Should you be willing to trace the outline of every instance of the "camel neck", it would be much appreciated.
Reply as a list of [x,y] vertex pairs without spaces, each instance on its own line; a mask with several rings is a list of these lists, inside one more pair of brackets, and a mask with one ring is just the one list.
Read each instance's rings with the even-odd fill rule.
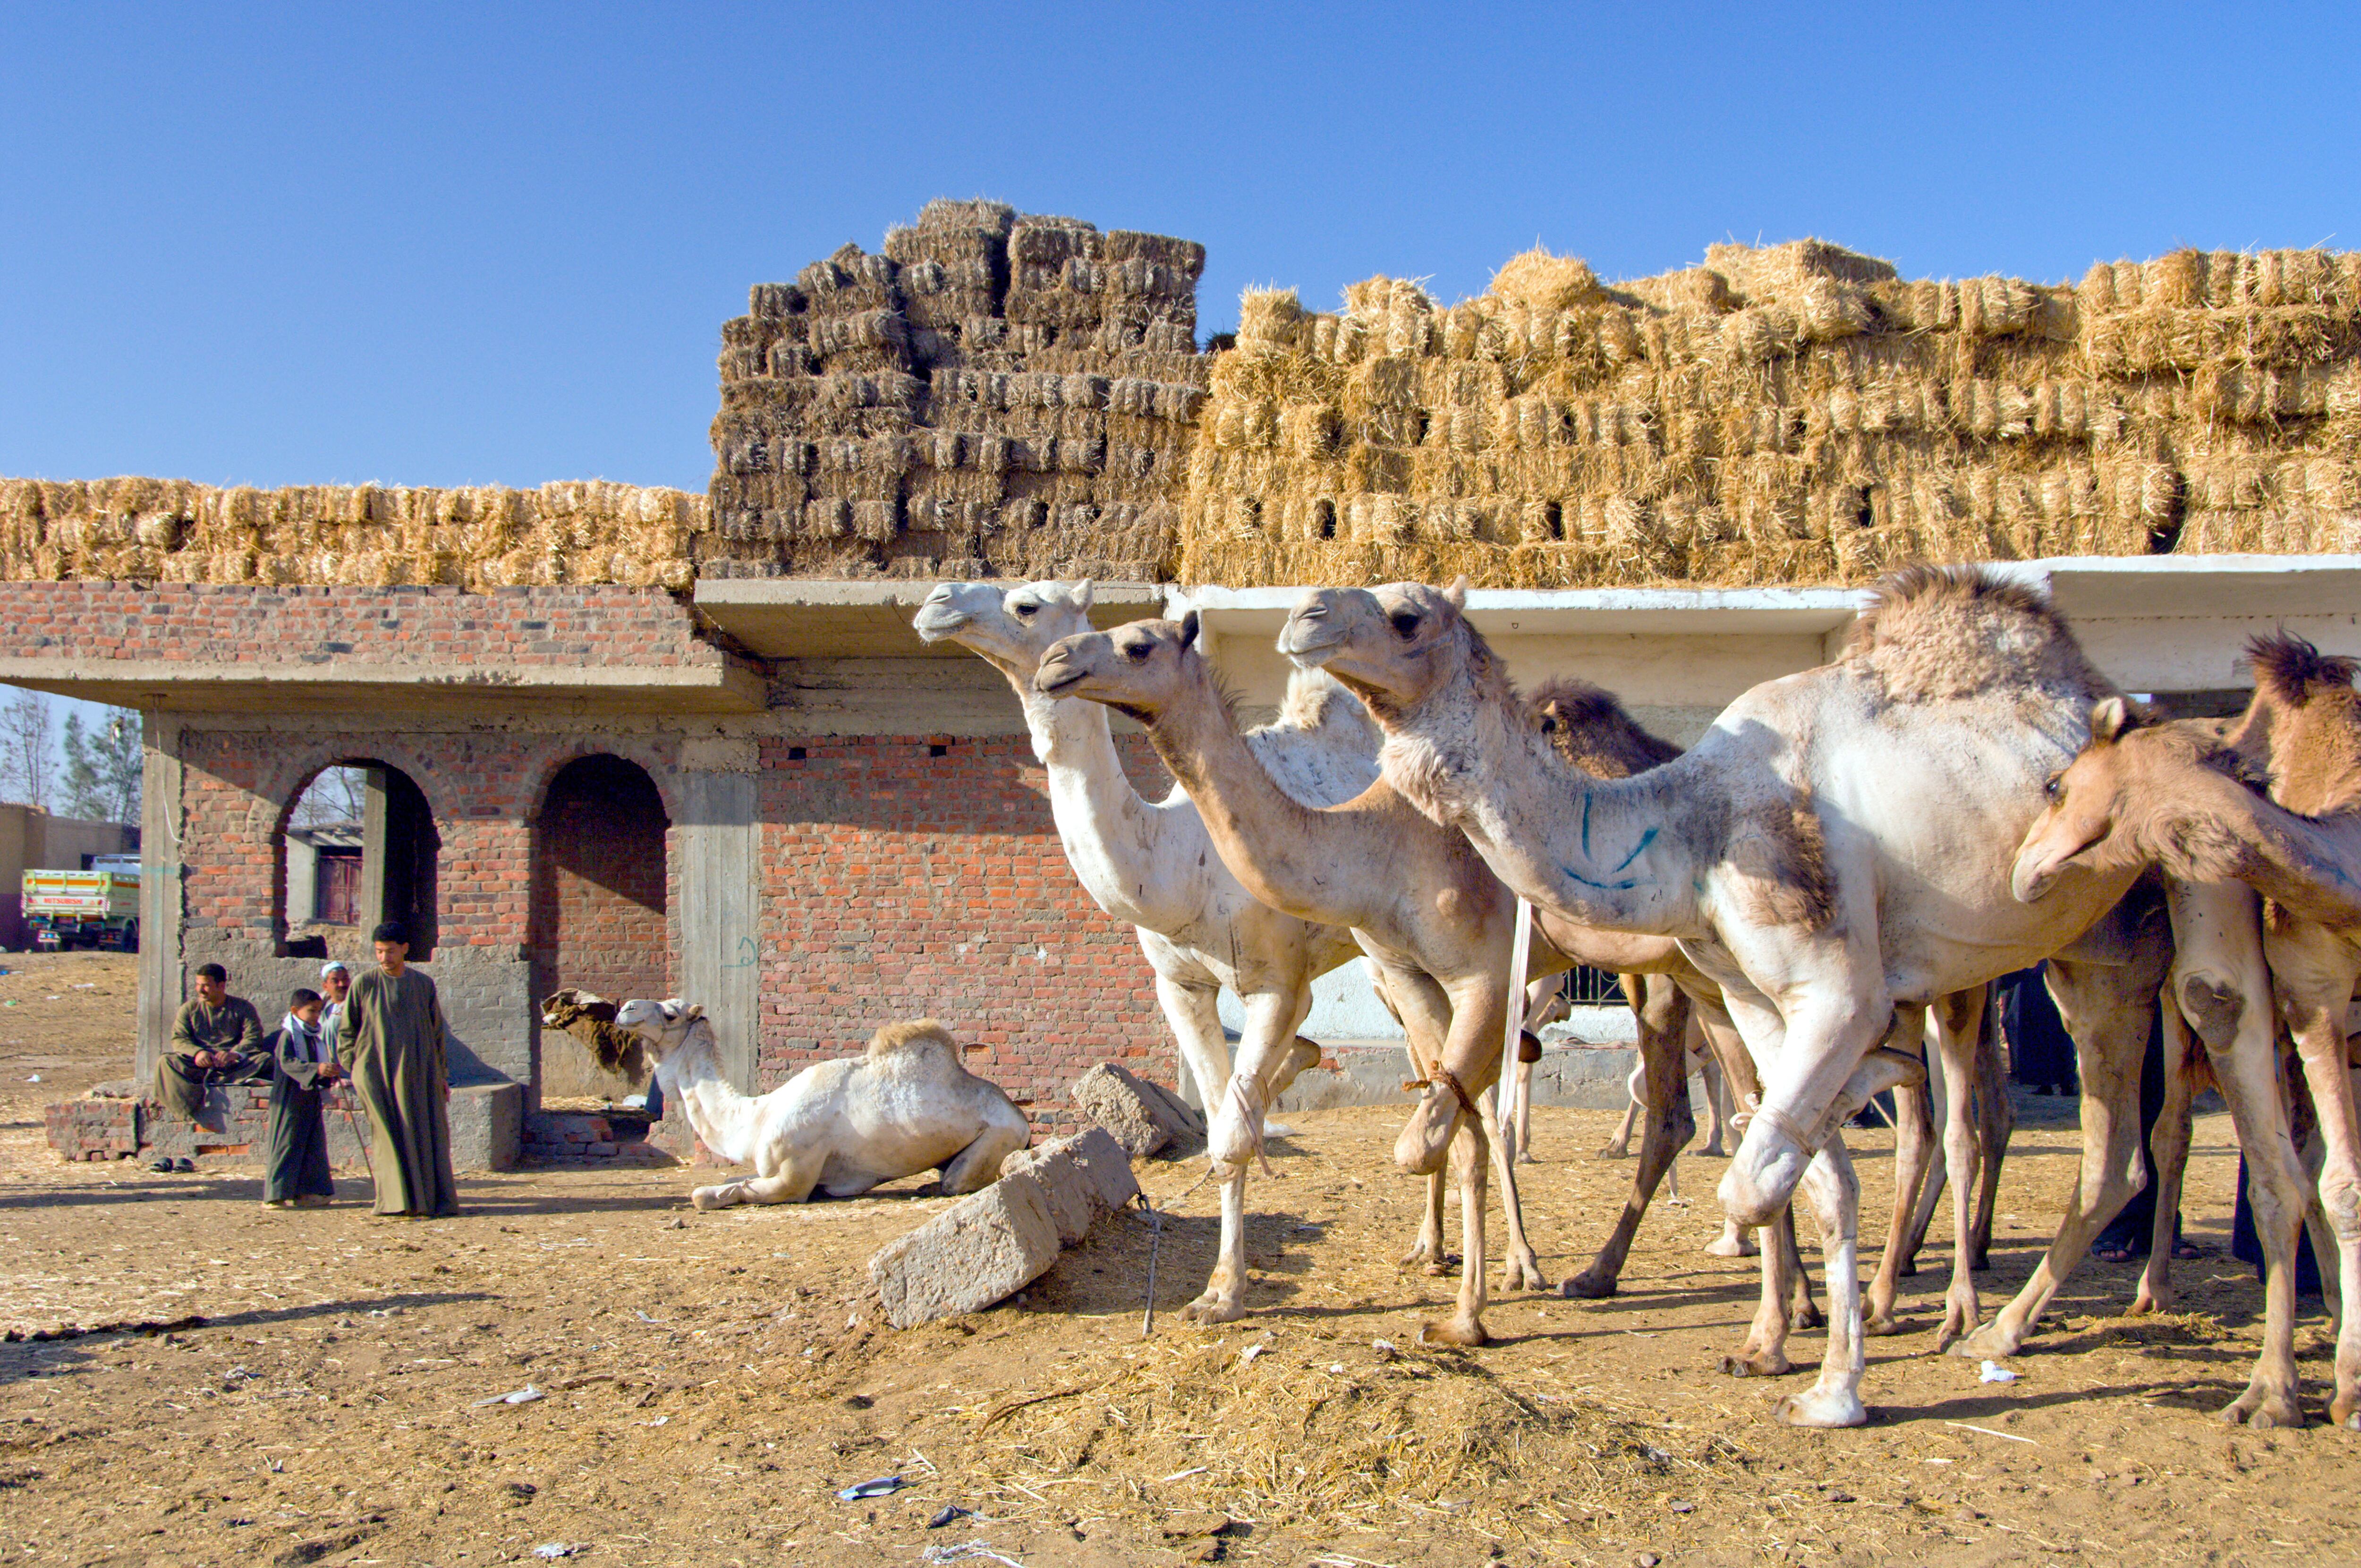
[[1011,674],[1024,707],[1036,757],[1046,769],[1052,816],[1068,861],[1093,899],[1110,916],[1134,925],[1163,930],[1184,920],[1188,911],[1174,900],[1168,813],[1139,795],[1123,767],[1104,707],[1090,701],[1047,697]]
[[1518,894],[1566,920],[1598,928],[1666,935],[1701,934],[1700,903],[1705,880],[1687,828],[1695,794],[1713,795],[1708,778],[1689,755],[1626,779],[1602,779],[1568,764],[1512,706],[1504,683],[1479,684],[1463,668],[1436,697],[1393,718],[1380,763],[1388,781],[1428,815],[1462,830],[1493,872]]
[[740,1162],[752,1157],[752,1109],[758,1102],[740,1091],[723,1072],[716,1037],[708,1022],[701,1018],[692,1023],[681,1045],[664,1055],[657,1063],[657,1081],[667,1097],[680,1103],[700,1142],[716,1154]]
[[1354,869],[1382,865],[1389,858],[1363,814],[1347,806],[1323,809],[1308,807],[1281,790],[1237,729],[1202,658],[1187,656],[1194,678],[1184,679],[1173,702],[1148,723],[1151,744],[1195,804],[1223,862],[1256,899],[1297,917],[1315,923],[1349,926],[1367,923],[1359,895],[1372,881]]
[[2192,882],[2243,881],[2294,916],[2346,931],[2361,929],[2361,814],[2347,812],[2315,818],[2290,812],[2209,767],[2196,766],[2155,790],[2156,806],[2132,835],[2136,846],[2169,873]]

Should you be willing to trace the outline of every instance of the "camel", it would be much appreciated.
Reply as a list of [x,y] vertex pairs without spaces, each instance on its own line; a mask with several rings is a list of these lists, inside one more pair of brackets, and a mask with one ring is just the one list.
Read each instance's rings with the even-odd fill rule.
[[976,1191],[997,1179],[1005,1157],[1030,1143],[1030,1123],[998,1086],[964,1069],[959,1045],[941,1024],[929,1018],[878,1028],[861,1057],[814,1063],[763,1096],[745,1096],[722,1073],[715,1031],[701,1011],[676,999],[625,1001],[616,1012],[614,1026],[637,1036],[657,1060],[655,1078],[669,1101],[676,1097],[701,1143],[723,1159],[756,1167],[753,1178],[693,1189],[691,1201],[702,1212],[740,1204],[804,1202],[815,1189],[841,1199],[928,1169],[940,1169],[939,1191],[949,1196]]
[[[1857,1275],[1858,1185],[1837,1127],[1876,1091],[1921,1078],[1921,1062],[1883,1041],[1917,1042],[1927,1006],[2043,957],[2085,1059],[2085,1182],[2042,1267],[2001,1321],[1950,1347],[2016,1342],[2135,1179],[2124,1059],[2135,1069],[2166,959],[2125,903],[2137,868],[2079,875],[2040,906],[2010,898],[2006,857],[2040,806],[2043,781],[2071,759],[2097,699],[2114,694],[2041,596],[1982,572],[1918,568],[1883,584],[1836,663],[1760,685],[1733,702],[1695,750],[1628,781],[1600,781],[1565,766],[1520,704],[1498,660],[1464,615],[1465,591],[1412,584],[1306,593],[1282,631],[1280,648],[1299,663],[1326,668],[1357,694],[1386,733],[1383,777],[1423,813],[1461,831],[1495,872],[1539,910],[1596,928],[1673,938],[1720,991],[1763,1079],[1719,1193],[1741,1223],[1770,1221],[1801,1182],[1819,1221],[1828,1269],[1829,1341],[1815,1386],[1781,1402],[1780,1419],[1815,1427],[1861,1423],[1862,1308]],[[2177,958],[2244,998],[2261,994],[2260,960],[2227,925]],[[2241,1131],[2263,1137],[2273,1108],[2250,1008],[2239,1013]],[[1787,1323],[1767,1276],[1763,1307],[1736,1364],[1782,1369]],[[2239,1409],[2271,1420],[2285,1414],[2284,1362],[2271,1346]],[[1460,1111],[1430,1093],[1414,1113],[1403,1142],[1441,1147]],[[1946,1146],[1955,1174],[1971,1168],[1973,1132],[1962,1125]],[[1944,1061],[1953,1082],[1971,1081],[1972,1052]]]
[[[1148,621],[1062,641],[1043,660],[1035,680],[1042,691],[1104,702],[1141,722],[1168,766],[1196,802],[1224,861],[1256,896],[1303,917],[1350,924],[1384,973],[1384,992],[1405,1024],[1426,1096],[1447,1095],[1466,1116],[1455,1144],[1396,1155],[1411,1169],[1433,1175],[1449,1151],[1463,1197],[1463,1243],[1468,1261],[1454,1316],[1425,1329],[1436,1342],[1483,1343],[1483,1196],[1488,1151],[1501,1137],[1488,1091],[1499,1074],[1507,1009],[1532,974],[1562,971],[1575,957],[1630,973],[1633,942],[1574,931],[1546,918],[1526,977],[1507,975],[1516,903],[1455,836],[1437,830],[1381,781],[1343,806],[1309,809],[1277,788],[1238,739],[1209,668],[1195,646],[1195,617],[1179,622]],[[1694,1129],[1686,1102],[1670,1091],[1678,1068],[1679,1023],[1644,1031],[1667,1044],[1647,1054],[1668,1086],[1653,1096],[1650,1153],[1618,1229],[1589,1269],[1566,1285],[1567,1295],[1609,1294],[1656,1179]],[[1513,1198],[1513,1167],[1500,1168],[1510,1230],[1507,1277],[1511,1288],[1541,1281]]]
[[[2026,834],[2014,871],[2021,895],[2044,897],[2065,868],[2144,855],[2185,876],[2222,871],[2226,862],[2272,860],[2284,816],[2315,819],[2361,807],[2361,696],[2354,690],[2355,661],[2322,655],[2313,644],[2283,632],[2249,642],[2257,685],[2244,716],[2227,729],[2200,722],[2147,725],[2122,704],[2104,704],[2093,717],[2091,744],[2051,784],[2049,808]],[[2361,1428],[2361,1140],[2344,1019],[2361,977],[2361,922],[2323,917],[2345,894],[2336,887],[2323,900],[2285,901],[2274,891],[2262,940],[2279,1015],[2294,1043],[2317,1125],[2321,1166],[2312,1214],[2318,1254],[2337,1258],[2330,1302],[2339,1321],[2332,1420]],[[2159,1309],[2169,1300],[2169,1229],[2186,1150],[2192,1052],[2178,1032],[2167,1040],[2168,1101],[2159,1118],[2158,1232],[2135,1310]],[[2226,815],[2219,809],[2226,784],[2253,806]],[[2248,781],[2267,786],[2268,802],[2247,792]]]
[[[1263,1109],[1318,1055],[1296,1045],[1316,977],[1360,955],[1349,930],[1286,916],[1252,898],[1213,852],[1195,805],[1180,791],[1158,803],[1141,798],[1125,773],[1104,707],[1043,696],[1031,684],[1043,652],[1065,636],[1091,630],[1092,583],[1030,582],[1009,589],[981,583],[943,583],[929,593],[914,623],[925,641],[954,641],[989,662],[1018,694],[1037,757],[1047,770],[1053,818],[1070,866],[1102,910],[1134,926],[1155,976],[1158,999],[1208,1113],[1214,1164],[1222,1166],[1221,1236],[1216,1263],[1203,1292],[1180,1310],[1181,1321],[1203,1325],[1235,1321],[1246,1314],[1245,1152],[1261,1142]],[[1326,679],[1291,683],[1279,722],[1250,733],[1245,742],[1291,794],[1316,805],[1352,797],[1374,781],[1377,735],[1356,701]],[[1217,1003],[1222,988],[1236,994],[1246,1014],[1235,1077]],[[1236,1104],[1252,1102],[1257,1124],[1242,1129],[1225,1124]],[[1439,1237],[1439,1212],[1428,1223]]]
[[[1702,1079],[1707,1106],[1707,1136],[1698,1152],[1712,1158],[1724,1157],[1723,1140],[1730,1112],[1727,1084],[1717,1059],[1707,1045],[1701,1030],[1693,1024],[1685,1034],[1682,1091],[1687,1091],[1689,1077]],[[1637,1063],[1626,1081],[1627,1107],[1616,1131],[1599,1152],[1601,1158],[1629,1158],[1631,1135],[1645,1106],[1642,1095],[1645,1069]]]

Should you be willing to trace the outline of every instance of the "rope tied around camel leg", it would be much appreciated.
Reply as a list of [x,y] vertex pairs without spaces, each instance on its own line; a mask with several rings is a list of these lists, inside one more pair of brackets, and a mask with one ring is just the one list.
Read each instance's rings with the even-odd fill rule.
[[1143,1339],[1152,1338],[1158,1264],[1163,1226],[1161,1214],[1142,1190],[1136,1194],[1138,1204],[1148,1217],[1151,1229],[1151,1247],[1147,1276],[1147,1295],[1142,1334]]

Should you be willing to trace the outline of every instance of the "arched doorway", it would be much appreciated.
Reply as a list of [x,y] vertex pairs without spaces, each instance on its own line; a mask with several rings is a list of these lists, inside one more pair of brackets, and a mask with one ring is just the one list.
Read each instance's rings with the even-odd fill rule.
[[431,959],[436,939],[438,834],[424,792],[401,769],[371,758],[348,758],[326,764],[312,775],[289,802],[277,836],[280,865],[276,922],[283,957],[367,957],[369,930],[383,920],[401,920],[412,931],[412,959]]
[[[566,986],[588,990],[617,1001],[669,994],[670,971],[666,912],[668,816],[645,769],[620,757],[599,753],[570,762],[553,779],[533,829],[531,928],[536,998]],[[617,1100],[634,1091],[620,1078],[600,1072],[586,1051],[561,1036],[544,1039],[541,1088],[544,1100],[592,1096]]]

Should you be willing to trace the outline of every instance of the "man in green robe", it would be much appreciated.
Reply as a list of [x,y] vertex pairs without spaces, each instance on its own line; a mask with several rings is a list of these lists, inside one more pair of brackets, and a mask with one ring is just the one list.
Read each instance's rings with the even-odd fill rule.
[[195,997],[183,1004],[177,1014],[169,1048],[159,1058],[154,1086],[155,1099],[178,1116],[193,1122],[199,1118],[208,1083],[267,1080],[271,1071],[271,1056],[265,1047],[259,1017],[250,1002],[227,993],[225,970],[219,963],[205,963],[195,973]]
[[336,1020],[337,1054],[372,1126],[371,1168],[378,1214],[438,1218],[458,1212],[449,1134],[445,1028],[433,981],[407,966],[409,934],[401,922],[386,922],[373,932],[378,968],[356,979]]

